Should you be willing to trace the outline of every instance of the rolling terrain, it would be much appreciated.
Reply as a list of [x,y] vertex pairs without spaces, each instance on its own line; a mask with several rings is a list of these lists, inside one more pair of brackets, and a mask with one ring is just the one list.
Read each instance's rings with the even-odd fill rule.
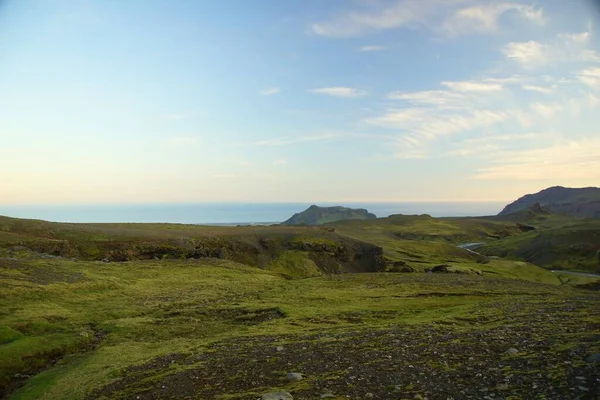
[[[400,215],[363,221],[340,221],[322,226],[208,227],[172,224],[68,224],[0,217],[0,392],[5,399],[255,399],[276,392],[288,393],[296,399],[334,398],[500,398],[527,399],[542,395],[552,399],[593,398],[599,389],[597,380],[600,328],[600,292],[577,288],[598,280],[578,276],[568,281],[511,253],[504,257],[482,255],[456,246],[460,244],[485,242],[486,253],[511,241],[532,242],[531,238],[565,225],[554,216],[518,218],[439,218]],[[586,230],[584,222],[571,221],[570,231]],[[583,236],[595,232],[595,224]],[[415,271],[407,274],[384,271]]]

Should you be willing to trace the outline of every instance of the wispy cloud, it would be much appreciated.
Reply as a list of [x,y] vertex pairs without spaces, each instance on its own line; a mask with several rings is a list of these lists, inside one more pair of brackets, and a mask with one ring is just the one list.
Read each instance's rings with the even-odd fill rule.
[[503,90],[503,86],[498,83],[490,83],[470,81],[460,81],[454,82],[450,81],[446,81],[441,83],[444,86],[448,87],[454,91],[463,92],[481,92],[498,91]]
[[[424,157],[427,153],[434,154],[431,149],[446,136],[462,136],[484,132],[505,132],[506,127],[530,129],[567,116],[576,117],[582,113],[600,103],[598,97],[590,93],[584,93],[574,97],[574,93],[580,92],[581,88],[572,87],[575,81],[564,82],[565,87],[559,86],[555,83],[552,90],[542,85],[558,80],[549,76],[522,75],[505,77],[483,78],[478,80],[456,81],[445,81],[440,83],[448,90],[426,90],[418,92],[392,92],[387,95],[386,99],[404,101],[409,104],[395,108],[389,108],[380,115],[362,120],[367,124],[391,130],[396,134],[397,154],[408,154],[412,157]],[[591,78],[597,75],[600,79],[600,69],[581,72],[580,77]],[[547,93],[555,93],[557,101],[547,102]],[[519,102],[522,91],[534,92]],[[496,144],[486,144],[486,149],[490,151],[500,146]],[[462,150],[462,154],[470,153]],[[553,92],[555,86],[557,93]]]
[[473,178],[480,180],[493,180],[526,181],[533,180],[553,182],[564,180],[576,180],[596,184],[600,178],[600,138],[588,139],[578,141],[568,141],[552,145],[547,147],[507,152],[496,155],[496,165],[479,169]]
[[461,157],[468,156],[484,159],[489,159],[492,154],[508,147],[513,149],[526,144],[538,143],[542,140],[546,141],[552,139],[551,135],[547,133],[526,132],[524,133],[516,133],[496,135],[492,135],[476,136],[454,143],[454,148],[445,154],[449,156],[457,156]]
[[543,24],[545,20],[542,8],[515,2],[494,2],[486,4],[479,4],[474,0],[397,0],[388,3],[368,2],[366,7],[346,12],[325,21],[314,23],[309,26],[309,32],[316,35],[332,37],[345,37],[360,36],[385,30],[404,28],[413,29],[425,28],[438,34],[450,35],[454,36],[463,34],[482,33],[491,33],[499,31],[500,21],[505,14],[510,14],[537,24]]
[[418,145],[431,141],[441,136],[449,135],[461,132],[467,132],[476,128],[481,128],[496,124],[506,120],[510,116],[507,112],[495,110],[481,110],[467,111],[459,113],[446,113],[433,109],[413,109],[398,110],[389,112],[379,117],[369,119],[365,122],[378,126],[400,130],[405,138]]
[[308,135],[295,137],[291,137],[287,136],[262,140],[253,143],[258,146],[279,146],[302,143],[312,142],[329,141],[338,138],[342,136],[341,133],[325,133],[312,135]]
[[589,31],[584,31],[586,32],[576,33],[562,33],[558,34],[558,38],[562,39],[568,42],[581,43],[586,43],[590,37],[591,35]]
[[405,1],[397,1],[393,3],[382,7],[378,6],[365,10],[347,12],[328,21],[319,22],[313,24],[309,27],[309,31],[317,35],[333,37],[347,37],[356,36],[388,29],[392,29],[402,27],[412,23],[416,23],[421,22],[434,11],[439,2],[435,1],[430,1],[426,2],[420,1],[409,0]]
[[594,49],[590,48],[589,40],[590,32],[580,32],[578,33],[564,33],[558,34],[555,38],[544,43],[538,41],[514,42],[509,43],[503,48],[503,52],[508,59],[516,62],[526,69],[531,69],[553,64],[559,64],[589,62],[600,62],[600,56]]
[[364,52],[376,52],[385,50],[386,48],[385,46],[377,45],[366,45],[368,46],[363,46],[359,47],[359,51]]
[[457,10],[445,20],[442,26],[444,30],[453,35],[475,33],[483,33],[498,32],[500,17],[509,12],[513,12],[519,17],[541,25],[545,22],[543,10],[530,5],[526,5],[513,2],[492,2],[487,4],[483,4],[461,8]]
[[528,41],[526,42],[512,42],[506,45],[503,51],[507,58],[516,61],[526,68],[533,67],[544,64],[548,61],[545,45],[542,44],[536,41]]
[[429,91],[411,92],[402,92],[398,91],[392,92],[387,95],[387,98],[391,100],[404,100],[414,105],[434,105],[442,107],[459,107],[465,105],[466,101],[466,98],[463,94],[449,91],[437,90],[427,90]]
[[582,70],[577,73],[579,80],[584,84],[592,88],[600,89],[600,67],[594,67],[592,68],[587,68]]
[[277,165],[286,165],[288,164],[288,160],[283,158],[275,160],[274,164]]
[[259,92],[260,95],[264,96],[268,96],[277,94],[281,92],[281,89],[277,87],[270,87]]
[[537,92],[539,93],[550,94],[552,93],[552,89],[546,87],[534,85],[523,85],[521,86],[524,90]]
[[335,97],[354,98],[364,96],[368,93],[366,91],[354,88],[348,87],[326,87],[324,88],[320,88],[309,90],[313,93],[330,95]]

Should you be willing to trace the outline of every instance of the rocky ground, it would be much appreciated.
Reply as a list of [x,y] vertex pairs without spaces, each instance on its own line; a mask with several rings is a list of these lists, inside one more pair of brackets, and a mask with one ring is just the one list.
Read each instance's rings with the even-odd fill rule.
[[88,395],[89,399],[105,398],[116,399],[317,399],[321,398],[344,399],[514,399],[600,399],[600,309],[594,314],[577,312],[590,300],[585,294],[559,301],[545,301],[539,297],[517,303],[506,301],[491,305],[499,310],[498,317],[477,317],[458,319],[453,323],[391,326],[387,329],[372,330],[364,327],[341,331],[328,330],[303,336],[259,336],[220,342],[194,354],[174,354],[128,369],[119,380]]

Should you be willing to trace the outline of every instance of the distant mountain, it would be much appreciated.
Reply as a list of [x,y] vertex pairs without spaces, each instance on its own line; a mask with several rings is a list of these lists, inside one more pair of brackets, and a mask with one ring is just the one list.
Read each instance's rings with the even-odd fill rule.
[[294,214],[292,217],[282,223],[282,225],[319,225],[331,222],[343,220],[364,220],[377,218],[375,214],[370,213],[365,209],[355,209],[338,206],[334,207],[320,207],[312,204],[309,208],[302,212]]
[[595,187],[579,188],[567,188],[559,186],[555,186],[543,190],[537,193],[525,195],[514,202],[506,206],[498,215],[502,216],[517,213],[537,207],[546,211],[553,213],[566,215],[579,218],[600,218],[600,188]]

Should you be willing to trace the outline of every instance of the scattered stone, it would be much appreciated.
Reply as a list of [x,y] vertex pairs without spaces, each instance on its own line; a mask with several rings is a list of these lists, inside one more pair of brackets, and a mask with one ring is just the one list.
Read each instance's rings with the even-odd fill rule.
[[300,373],[288,373],[287,375],[287,379],[290,381],[299,381],[303,379],[303,375]]
[[284,349],[284,347],[282,346],[277,346],[276,349],[278,352],[282,352]]
[[329,392],[323,394],[319,397],[322,398],[333,398],[336,396],[333,393]]
[[288,392],[283,391],[279,392],[275,392],[267,393],[262,395],[262,400],[293,400],[293,396]]
[[506,354],[511,355],[515,355],[519,353],[519,351],[517,349],[513,348],[509,348],[506,352]]
[[370,399],[374,397],[375,396],[371,393],[366,393],[365,396],[366,399]]

